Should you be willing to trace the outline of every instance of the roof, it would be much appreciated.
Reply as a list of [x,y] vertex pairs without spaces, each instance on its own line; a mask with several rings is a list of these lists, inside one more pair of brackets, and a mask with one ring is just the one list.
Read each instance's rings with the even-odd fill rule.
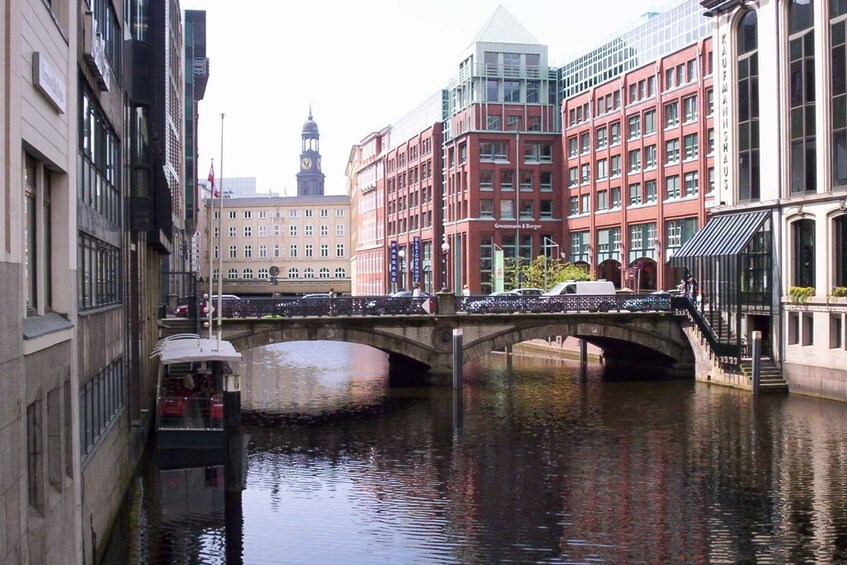
[[159,341],[151,356],[159,356],[163,364],[210,361],[236,361],[241,360],[242,356],[231,343],[225,340],[209,339],[202,339],[196,334],[179,334]]
[[485,24],[473,40],[471,44],[483,42],[486,43],[501,43],[541,45],[541,43],[516,19],[500,4],[493,14]]
[[750,212],[723,215],[712,217],[702,229],[698,231],[673,254],[672,260],[690,258],[734,256],[742,252],[753,235],[771,215],[769,209]]

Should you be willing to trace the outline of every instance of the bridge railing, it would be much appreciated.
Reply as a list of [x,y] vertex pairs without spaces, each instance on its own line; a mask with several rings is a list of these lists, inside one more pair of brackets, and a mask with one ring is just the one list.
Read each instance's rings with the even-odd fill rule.
[[[423,315],[439,313],[439,297],[343,296],[339,297],[317,296],[312,297],[244,298],[224,302],[223,318],[267,318],[353,316]],[[455,296],[455,312],[461,314],[485,314],[587,312],[668,312],[672,311],[670,295],[665,294],[629,294],[623,295],[503,296]]]
[[670,294],[628,294],[624,295],[570,295],[548,296],[512,296],[508,295],[456,297],[456,311],[472,314],[503,313],[529,313],[594,312],[625,311],[630,312],[653,311],[671,311]]
[[702,315],[692,300],[685,296],[678,296],[672,298],[672,305],[675,310],[685,311],[689,318],[696,326],[708,344],[715,356],[722,360],[727,360],[731,359],[735,364],[740,364],[740,358],[743,352],[738,344],[722,343],[709,323]]

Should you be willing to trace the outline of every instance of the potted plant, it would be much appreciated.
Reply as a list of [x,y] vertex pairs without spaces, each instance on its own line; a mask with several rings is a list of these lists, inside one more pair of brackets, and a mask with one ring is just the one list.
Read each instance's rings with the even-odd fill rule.
[[799,287],[795,286],[790,288],[789,295],[792,303],[797,304],[802,304],[806,302],[810,297],[815,295],[815,287]]

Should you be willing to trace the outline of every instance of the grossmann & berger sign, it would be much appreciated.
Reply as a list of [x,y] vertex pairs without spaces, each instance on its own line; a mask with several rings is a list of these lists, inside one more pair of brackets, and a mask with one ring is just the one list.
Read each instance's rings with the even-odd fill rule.
[[495,223],[494,226],[495,229],[519,229],[538,230],[542,228],[543,224],[519,223],[509,224]]

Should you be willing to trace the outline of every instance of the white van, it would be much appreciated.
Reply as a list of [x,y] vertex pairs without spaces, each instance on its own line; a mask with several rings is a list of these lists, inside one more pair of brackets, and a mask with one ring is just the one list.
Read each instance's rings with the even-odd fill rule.
[[572,295],[615,295],[616,291],[614,284],[610,281],[600,279],[596,281],[567,281],[559,283],[548,291],[544,293],[544,296]]

